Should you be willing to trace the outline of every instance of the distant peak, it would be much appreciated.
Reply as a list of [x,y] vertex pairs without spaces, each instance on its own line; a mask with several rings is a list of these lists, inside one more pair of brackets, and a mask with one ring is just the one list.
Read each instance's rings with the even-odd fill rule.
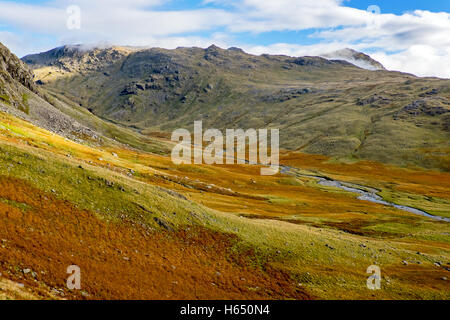
[[359,54],[362,52],[359,52],[353,49],[349,48],[345,48],[340,50],[335,51],[335,53],[348,54]]
[[214,51],[222,49],[217,46],[213,44],[214,45],[209,46],[206,50],[210,51]]
[[55,66],[69,72],[74,72],[92,70],[98,70],[98,69],[111,64],[132,52],[138,50],[137,48],[125,47],[119,47],[108,45],[85,45],[78,44],[74,45],[67,45],[55,48],[51,50],[37,54],[28,55],[22,58],[23,61],[35,69],[47,66]]
[[383,65],[379,62],[375,60],[368,55],[350,48],[347,48],[339,50],[321,55],[320,56],[329,60],[343,60],[348,62],[358,67],[369,70],[386,70]]
[[245,53],[243,49],[236,47],[231,47],[227,49],[229,51],[233,51],[243,53]]

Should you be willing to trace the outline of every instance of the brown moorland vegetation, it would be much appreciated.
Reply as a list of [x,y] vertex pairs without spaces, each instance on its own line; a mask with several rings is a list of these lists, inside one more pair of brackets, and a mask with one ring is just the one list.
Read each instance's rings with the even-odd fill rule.
[[[248,264],[247,259],[251,259],[252,252],[246,252],[241,255],[232,254],[230,250],[234,236],[197,228],[189,228],[175,232],[157,232],[129,223],[118,224],[101,220],[89,211],[77,209],[72,203],[59,200],[17,179],[0,177],[0,198],[8,200],[9,204],[0,201],[0,220],[2,244],[0,251],[2,269],[15,281],[25,283],[45,298],[51,298],[50,292],[58,292],[64,298],[84,298],[87,291],[90,299],[287,299],[309,299],[309,295],[294,285],[288,275],[272,269],[258,270]],[[82,269],[83,291],[69,291],[62,280],[67,278],[66,268],[74,263]],[[23,273],[26,268],[32,268],[31,272]]]

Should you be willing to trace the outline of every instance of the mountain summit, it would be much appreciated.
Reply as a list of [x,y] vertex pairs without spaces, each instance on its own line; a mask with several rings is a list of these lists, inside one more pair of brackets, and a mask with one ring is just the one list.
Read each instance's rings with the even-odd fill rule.
[[321,55],[323,57],[330,60],[343,60],[361,68],[374,71],[377,70],[386,70],[384,66],[379,62],[375,60],[368,55],[354,50],[352,49],[347,48],[340,50]]

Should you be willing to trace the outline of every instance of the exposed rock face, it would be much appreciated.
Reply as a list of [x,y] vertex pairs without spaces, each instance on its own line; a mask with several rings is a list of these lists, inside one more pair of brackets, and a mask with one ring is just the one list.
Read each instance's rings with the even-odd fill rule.
[[34,77],[28,66],[24,63],[16,56],[9,51],[10,50],[0,43],[0,101],[6,104],[20,109],[24,111],[28,109],[27,102],[27,98],[21,87],[22,86],[32,91],[37,93],[37,89],[32,78]]
[[309,88],[294,88],[290,89],[285,89],[273,94],[264,97],[263,96],[261,100],[265,102],[282,102],[297,98],[303,95],[316,92],[318,90],[316,90]]
[[445,114],[450,112],[450,109],[447,109],[441,106],[434,106],[425,100],[417,100],[403,108],[398,112],[396,114],[397,117],[401,117],[402,115],[407,116],[419,116],[423,115],[428,116],[437,116]]
[[425,98],[423,97],[428,97],[433,96],[438,94],[440,92],[436,89],[432,89],[432,90],[426,92],[419,95],[420,97]]
[[[79,45],[73,46],[65,46],[53,49],[43,53],[28,55],[22,58],[23,62],[33,66],[35,68],[46,66],[54,66],[68,72],[77,72],[96,71],[104,68],[115,62],[119,61],[136,49],[124,48],[95,48],[89,48]],[[109,76],[107,72],[105,72],[105,76]]]
[[[406,120],[411,122],[419,127],[423,127],[427,122],[431,125],[437,127],[439,126],[444,132],[450,132],[450,110],[448,102],[438,99],[428,98],[414,101],[411,103],[405,106],[393,115],[393,119],[396,121],[401,120],[405,121]],[[430,119],[429,121],[425,121],[426,118]]]
[[327,59],[334,60],[343,60],[348,62],[361,68],[369,70],[385,70],[384,66],[380,63],[369,56],[363,53],[351,49],[345,48],[347,49],[340,50],[333,52],[321,55],[323,57]]
[[356,104],[360,106],[374,105],[387,104],[391,103],[391,99],[387,98],[384,97],[377,94],[374,95],[366,99],[364,99],[358,98]]
[[311,66],[322,67],[327,65],[331,65],[332,63],[331,61],[318,57],[299,57],[301,58],[296,58],[291,62],[293,63],[302,66]]
[[136,95],[138,92],[139,88],[142,89],[143,89],[141,85],[138,89],[138,85],[135,83],[133,83],[128,85],[121,91],[120,96],[131,95]]
[[37,91],[36,90],[33,79],[34,78],[33,74],[27,65],[21,61],[18,57],[13,54],[0,42],[0,73],[4,80],[6,80],[5,77],[10,77],[23,85],[27,88],[33,91]]

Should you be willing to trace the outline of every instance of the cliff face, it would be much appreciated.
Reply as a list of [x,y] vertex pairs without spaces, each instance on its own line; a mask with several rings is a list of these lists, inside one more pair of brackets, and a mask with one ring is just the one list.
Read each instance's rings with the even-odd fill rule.
[[38,92],[33,79],[34,77],[32,72],[26,64],[22,62],[19,58],[9,51],[10,50],[0,43],[0,102],[4,104],[16,107],[20,109],[26,109],[26,92],[25,88],[37,93]]
[[8,50],[1,42],[0,44],[0,68],[2,76],[5,72],[14,80],[20,83],[27,88],[33,91],[37,91],[33,80],[34,77],[32,72],[28,66],[23,62],[15,55]]

